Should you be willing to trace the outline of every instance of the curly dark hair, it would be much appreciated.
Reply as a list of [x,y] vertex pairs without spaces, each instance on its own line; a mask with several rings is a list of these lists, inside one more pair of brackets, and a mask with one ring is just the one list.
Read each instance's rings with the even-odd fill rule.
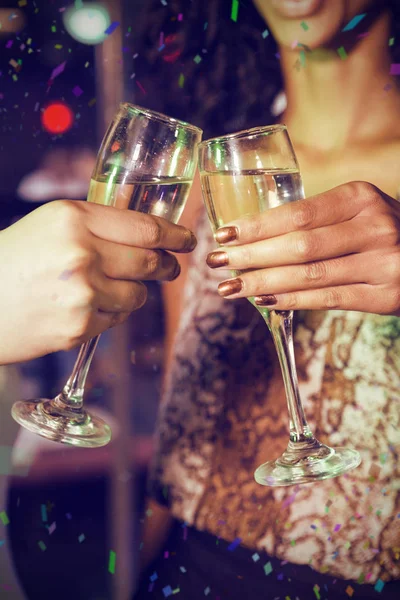
[[[244,128],[267,124],[273,121],[271,106],[276,95],[283,88],[277,46],[264,21],[254,6],[252,0],[241,0],[237,22],[231,19],[232,2],[228,0],[169,0],[167,4],[158,0],[149,3],[136,46],[142,58],[140,65],[136,70],[136,76],[146,90],[146,96],[140,95],[135,98],[138,103],[193,123],[204,129],[204,139]],[[393,54],[393,62],[400,61],[400,0],[383,0],[391,8],[393,15],[391,36],[396,40],[391,47]]]

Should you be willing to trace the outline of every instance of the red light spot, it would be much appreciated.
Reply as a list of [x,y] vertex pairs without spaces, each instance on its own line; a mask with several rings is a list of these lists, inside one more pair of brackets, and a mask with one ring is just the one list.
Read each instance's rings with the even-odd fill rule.
[[74,115],[71,109],[67,105],[60,102],[50,104],[43,112],[41,118],[44,129],[50,133],[57,134],[65,133],[67,131],[72,127],[74,120]]

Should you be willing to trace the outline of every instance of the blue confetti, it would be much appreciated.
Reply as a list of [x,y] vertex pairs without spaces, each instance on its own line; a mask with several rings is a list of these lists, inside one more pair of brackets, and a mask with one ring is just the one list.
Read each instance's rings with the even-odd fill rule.
[[171,586],[169,585],[165,587],[164,587],[162,591],[163,591],[164,597],[168,597],[168,596],[172,595],[173,592]]
[[240,544],[242,540],[242,539],[238,537],[228,546],[228,551],[234,551]]
[[158,578],[158,576],[156,572],[154,572],[150,577],[150,581],[153,582],[155,582]]
[[355,28],[366,15],[366,13],[364,13],[354,17],[342,30],[343,32],[348,31],[349,31]]
[[105,35],[111,35],[117,28],[120,24],[118,21],[116,21],[110,24],[110,25],[104,32]]
[[378,579],[374,587],[375,591],[380,592],[383,590],[385,583],[380,579]]

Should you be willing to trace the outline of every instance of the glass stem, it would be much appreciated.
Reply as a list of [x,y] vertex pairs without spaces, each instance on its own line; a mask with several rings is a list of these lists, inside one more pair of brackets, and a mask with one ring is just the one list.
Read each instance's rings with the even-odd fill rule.
[[269,311],[268,321],[265,313],[263,316],[271,332],[278,355],[283,377],[288,407],[290,427],[290,440],[289,445],[293,444],[304,443],[314,445],[316,441],[307,423],[300,398],[294,353],[293,334],[293,311]]
[[88,373],[96,347],[100,338],[100,334],[82,345],[71,375],[57,399],[60,402],[66,407],[75,411],[81,411],[83,404],[83,399],[85,384]]

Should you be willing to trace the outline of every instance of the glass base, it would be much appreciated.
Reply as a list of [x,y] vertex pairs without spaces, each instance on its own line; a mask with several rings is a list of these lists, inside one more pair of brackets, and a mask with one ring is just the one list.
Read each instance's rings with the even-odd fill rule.
[[42,399],[34,401],[19,401],[13,405],[11,413],[14,419],[21,425],[32,432],[51,440],[79,447],[100,447],[105,445],[111,440],[111,429],[103,420],[86,412],[83,408],[71,409],[64,404],[61,395],[52,400]]
[[[275,487],[309,483],[330,478],[336,477],[358,466],[361,461],[360,453],[351,448],[340,447],[333,449],[320,443],[316,440],[312,440],[311,444],[298,444],[290,442],[288,448],[281,457],[274,461],[268,461],[257,468],[254,474],[256,482],[262,485]],[[302,446],[296,450],[297,445]],[[312,448],[307,451],[307,446]]]

